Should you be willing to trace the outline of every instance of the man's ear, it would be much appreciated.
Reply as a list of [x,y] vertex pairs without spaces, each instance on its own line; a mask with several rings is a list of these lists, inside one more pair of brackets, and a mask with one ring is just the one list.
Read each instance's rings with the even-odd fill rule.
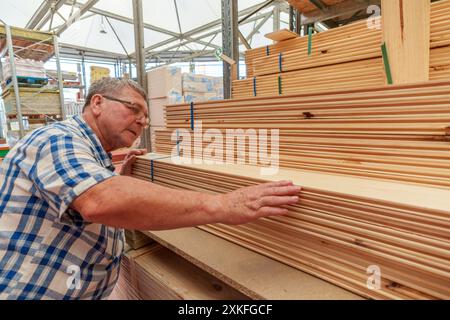
[[92,96],[90,104],[91,109],[94,115],[97,116],[101,114],[103,107],[102,109],[102,104],[103,98],[100,94],[96,94]]

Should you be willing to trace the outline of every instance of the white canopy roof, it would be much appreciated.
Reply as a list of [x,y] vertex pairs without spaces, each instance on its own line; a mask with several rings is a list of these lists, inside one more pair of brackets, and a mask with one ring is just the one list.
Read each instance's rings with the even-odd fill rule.
[[[176,52],[212,50],[222,46],[221,32],[211,33],[221,29],[221,0],[143,0],[143,14],[145,26],[144,42],[149,52],[153,53],[165,50]],[[95,2],[94,6],[66,29],[60,36],[60,44],[94,49],[116,54],[131,54],[135,51],[134,34],[133,24],[129,23],[133,18],[132,0],[100,0]],[[257,47],[272,43],[263,35],[273,31],[273,14],[274,5],[286,10],[287,4],[277,0],[257,13],[244,24],[240,25],[240,31],[248,40],[252,47]],[[26,27],[35,13],[48,0],[2,0],[2,8],[0,12],[0,19],[13,26]],[[48,15],[47,20],[40,28],[45,31],[56,30],[85,4],[93,0],[66,0],[54,16]],[[268,1],[266,0],[238,0],[239,11],[247,14]],[[287,27],[288,15],[282,11],[281,16],[281,29]],[[198,39],[202,35],[209,34],[209,36]],[[260,27],[259,31],[255,33],[255,27]],[[177,17],[177,9],[179,14],[179,23]],[[242,52],[246,49],[242,46]],[[180,43],[185,44],[178,47]],[[196,37],[196,41],[191,40]],[[57,3],[62,1],[53,1]]]

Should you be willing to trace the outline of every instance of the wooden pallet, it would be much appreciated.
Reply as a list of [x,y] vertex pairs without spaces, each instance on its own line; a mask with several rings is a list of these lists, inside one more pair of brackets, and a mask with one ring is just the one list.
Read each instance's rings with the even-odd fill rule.
[[[53,34],[45,32],[26,29],[15,27],[11,27],[11,31],[13,40],[13,45],[16,50],[20,48],[28,48],[17,53],[17,56],[23,58],[41,61],[47,61],[54,55]],[[7,49],[6,44],[6,30],[4,26],[0,24],[0,52],[6,52]]]
[[[41,78],[31,77],[17,76],[17,79],[19,86],[34,86],[41,87],[47,84],[48,82],[48,78]],[[8,78],[7,80],[6,78],[6,85],[8,85],[12,82],[12,78]]]

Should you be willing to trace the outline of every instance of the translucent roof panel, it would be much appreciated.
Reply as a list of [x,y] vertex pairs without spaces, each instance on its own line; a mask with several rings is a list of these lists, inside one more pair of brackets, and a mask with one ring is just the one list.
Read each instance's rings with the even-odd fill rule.
[[[98,15],[95,15],[73,24],[60,36],[61,43],[66,43],[83,47],[91,48],[121,54],[130,54],[134,52],[135,45],[134,40],[134,25]],[[145,46],[149,46],[158,42],[168,39],[170,36],[150,30],[146,29],[144,31]]]
[[42,2],[42,0],[1,0],[0,18],[6,23],[13,26],[24,27]]
[[[174,0],[142,0],[144,23],[168,31],[159,32],[146,28],[144,36],[145,47],[151,46],[173,37],[181,32],[185,33],[203,26],[214,21],[221,21],[221,0],[176,0],[179,16],[178,22]],[[112,18],[108,18],[88,12],[65,30],[60,37],[60,43],[95,49],[109,52],[122,54],[134,52],[134,28],[132,24]],[[25,27],[28,22],[43,0],[2,0],[2,10],[0,10],[0,18],[12,26]],[[131,20],[133,16],[132,0],[100,0],[95,4],[94,9],[122,17]],[[88,0],[76,0],[75,6],[69,5],[63,5],[58,11],[61,17],[56,13],[51,23],[52,29],[61,25],[74,12]],[[265,0],[238,0],[238,7],[240,11],[265,2]],[[256,34],[252,41],[252,47],[268,44],[266,39]],[[239,27],[245,36],[249,34],[256,23],[248,23]],[[263,35],[271,31],[272,23],[270,18],[259,32]],[[193,50],[201,50],[205,48],[204,44],[192,43],[187,45]],[[217,46],[222,46],[220,33],[210,42]],[[176,45],[181,41],[175,40],[164,47],[176,51]],[[213,29],[205,30],[201,33],[205,34],[213,30],[218,30],[221,26],[219,22]],[[41,30],[47,31],[51,25],[49,20]],[[207,43],[213,37],[202,39]],[[266,12],[271,8],[266,8],[261,12]],[[200,33],[193,35],[193,37],[198,37]],[[155,50],[163,50],[163,46]]]

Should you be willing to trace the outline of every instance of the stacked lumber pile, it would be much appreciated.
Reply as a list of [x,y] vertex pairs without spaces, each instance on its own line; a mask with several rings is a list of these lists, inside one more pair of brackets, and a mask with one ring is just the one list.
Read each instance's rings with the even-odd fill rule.
[[[21,87],[19,91],[22,108],[22,115],[38,115],[42,114],[53,115],[61,115],[61,107],[59,97],[59,90],[53,89],[36,88],[26,87]],[[15,96],[13,87],[12,86],[7,90],[3,91],[2,97],[5,107],[5,111],[7,115],[14,115],[17,113]]]
[[139,231],[135,230],[125,230],[125,236],[126,242],[131,248],[136,250],[143,247],[152,241],[149,239],[146,235]]
[[[279,135],[280,166],[291,168],[393,180],[437,186],[450,187],[450,170],[447,162],[450,157],[449,131],[450,121],[450,82],[431,82],[423,84],[401,85],[367,89],[330,92],[326,94],[307,94],[275,97],[217,101],[194,104],[194,123],[201,123],[203,130],[213,129],[220,130],[225,137],[226,129],[280,129]],[[191,120],[190,104],[167,105],[166,113],[168,130],[156,131],[156,152],[170,154],[176,147],[175,129],[190,128]],[[195,143],[191,143],[191,155],[195,154]],[[245,159],[249,159],[250,150],[247,146]],[[211,143],[205,139],[203,143],[203,147]],[[256,163],[263,164],[263,159],[258,158]]]
[[[365,21],[313,36],[311,57],[307,55],[308,39],[300,38],[283,41],[269,47],[252,50],[247,57],[251,79],[233,82],[234,100],[170,105],[166,107],[166,129],[156,132],[156,154],[138,158],[133,168],[133,176],[169,187],[213,193],[225,193],[238,188],[268,181],[286,179],[302,186],[299,204],[290,207],[288,216],[265,218],[242,226],[210,225],[199,228],[328,281],[362,296],[375,299],[450,299],[450,170],[447,162],[450,158],[450,78],[449,67],[450,29],[447,24],[450,13],[450,0],[432,3],[430,76],[431,82],[385,86],[384,68],[380,50],[381,30],[368,29]],[[229,146],[220,146],[221,150],[202,152],[212,143],[210,129],[225,136],[226,131],[234,128],[236,138],[244,140],[244,149],[236,151],[232,160],[244,159],[246,164],[200,164],[181,158],[181,164],[172,163],[169,154],[176,157],[202,156],[204,160],[215,160],[216,153],[226,155]],[[279,130],[279,173],[272,176],[261,176],[261,169],[267,160],[250,148],[252,130]],[[380,283],[370,283],[374,279],[373,270],[380,270]],[[185,145],[185,131],[197,136]],[[270,134],[266,152],[271,153]],[[208,138],[198,137],[199,133],[207,133]]]
[[[269,180],[290,179],[303,187],[300,204],[290,207],[289,217],[275,217],[236,227],[222,225],[204,226],[203,229],[324,279],[363,296],[378,299],[448,299],[450,295],[450,214],[449,197],[450,177],[447,162],[450,156],[448,137],[450,120],[450,82],[431,82],[419,84],[389,86],[378,88],[340,91],[323,94],[309,94],[200,103],[194,105],[194,123],[198,126],[201,119],[203,130],[215,128],[223,133],[229,128],[256,129],[280,128],[280,165],[284,168],[274,177],[261,177],[258,168],[240,165],[174,165],[166,156],[174,149],[173,130],[191,128],[191,106],[186,104],[167,106],[167,130],[158,133],[156,150],[165,154],[156,156],[152,166],[149,157],[138,159],[133,170],[133,176],[170,187],[217,193],[227,192],[237,188]],[[381,268],[382,278],[380,291],[367,288],[367,268],[373,264]],[[249,161],[247,142],[245,152]]]
[[219,280],[167,249],[155,243],[136,250],[130,250],[125,253],[121,266],[121,270],[117,284],[110,299],[131,300],[243,300],[248,299],[246,296]]
[[[300,202],[290,207],[288,216],[266,218],[241,226],[211,225],[200,228],[326,280],[368,298],[381,299],[450,299],[450,235],[450,199],[448,190],[356,178],[297,170],[281,170],[276,176],[262,177],[258,167],[235,165],[220,166],[194,165],[176,165],[169,159],[161,159],[161,155],[147,155],[138,159],[132,172],[135,177],[149,181],[152,174],[154,183],[170,187],[214,193],[223,193],[242,187],[270,180],[289,179],[303,187]],[[374,266],[381,270],[380,288],[368,287],[369,277],[367,270]]]
[[120,270],[117,282],[111,294],[108,299],[111,300],[142,300],[139,291],[138,283],[136,281],[135,271],[136,267],[134,260],[141,255],[145,254],[149,251],[149,247],[145,247],[138,250],[131,250],[125,246],[125,251],[122,256]]
[[[355,23],[313,35],[311,43],[311,51],[308,50],[308,37],[301,37],[279,42],[270,46],[253,49],[246,51],[247,79],[233,81],[233,98],[239,98],[258,96],[267,96],[298,93],[316,92],[347,88],[365,88],[386,84],[386,79],[381,51],[382,35],[382,29],[368,28],[367,21],[363,20]],[[444,0],[431,4],[430,80],[437,80],[450,79],[450,30],[448,23],[450,16],[450,0]]]

